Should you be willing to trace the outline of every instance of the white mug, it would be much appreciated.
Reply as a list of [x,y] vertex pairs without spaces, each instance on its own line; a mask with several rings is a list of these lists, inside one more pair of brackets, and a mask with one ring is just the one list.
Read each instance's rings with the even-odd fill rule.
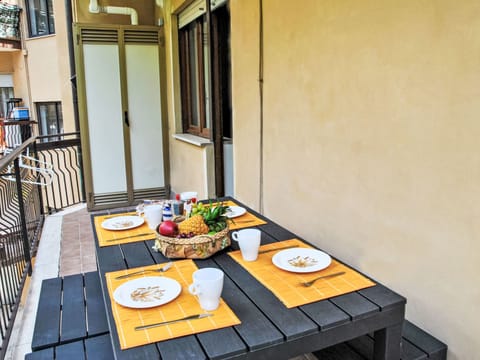
[[189,292],[199,298],[200,306],[203,310],[212,311],[218,308],[223,287],[224,275],[223,271],[215,268],[205,268],[197,270],[193,274],[193,282],[189,287]]
[[245,229],[236,231],[231,234],[232,239],[238,242],[241,252],[242,256],[245,261],[255,261],[258,256],[258,252],[261,240],[261,231],[257,229]]
[[163,206],[159,204],[151,204],[153,205],[148,205],[144,207],[144,215],[150,229],[155,230],[162,221],[163,211]]

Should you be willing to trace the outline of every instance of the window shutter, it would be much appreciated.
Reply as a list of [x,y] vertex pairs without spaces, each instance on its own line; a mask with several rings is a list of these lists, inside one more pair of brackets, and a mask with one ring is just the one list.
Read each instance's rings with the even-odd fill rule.
[[196,0],[180,13],[179,12],[178,20],[179,28],[186,26],[194,20],[206,13],[206,0]]
[[14,87],[13,80],[13,76],[10,74],[0,74],[0,88],[12,88]]

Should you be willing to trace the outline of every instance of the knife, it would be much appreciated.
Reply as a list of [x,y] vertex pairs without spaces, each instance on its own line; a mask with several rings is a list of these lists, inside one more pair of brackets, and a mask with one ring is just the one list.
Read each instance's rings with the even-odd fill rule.
[[138,213],[136,212],[128,212],[126,213],[119,213],[106,216],[102,219],[105,220],[110,219],[118,217],[127,216],[135,215]]
[[135,327],[135,331],[143,330],[151,328],[179,322],[184,321],[199,319],[205,318],[211,316],[215,315],[214,314],[208,313],[205,313],[201,314],[191,315],[189,316],[173,320],[166,321],[147,325],[143,325]]
[[143,233],[139,234],[127,236],[122,237],[113,239],[108,239],[104,241],[110,242],[113,241],[117,241],[126,239],[136,237],[138,237],[150,235],[155,236],[155,234],[153,233]]
[[290,246],[289,246],[278,248],[263,250],[259,251],[259,254],[262,254],[274,251],[277,251],[286,249],[295,248],[299,247],[299,245],[292,245]]

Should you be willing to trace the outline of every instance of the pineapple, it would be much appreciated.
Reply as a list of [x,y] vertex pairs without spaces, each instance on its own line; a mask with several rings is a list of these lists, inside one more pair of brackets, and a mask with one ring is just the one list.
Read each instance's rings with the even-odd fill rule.
[[188,234],[192,233],[195,235],[199,235],[208,233],[209,229],[209,228],[205,223],[203,217],[200,215],[195,215],[185,220],[178,225],[179,227],[179,232],[184,234]]
[[224,229],[227,225],[227,220],[226,213],[229,208],[221,203],[214,207],[211,204],[210,206],[203,215],[204,220],[208,227],[210,232],[218,232]]

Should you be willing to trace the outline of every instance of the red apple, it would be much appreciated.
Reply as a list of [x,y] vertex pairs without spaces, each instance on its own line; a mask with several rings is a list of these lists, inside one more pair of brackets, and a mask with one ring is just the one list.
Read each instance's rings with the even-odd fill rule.
[[162,235],[164,236],[173,237],[177,234],[178,230],[178,224],[172,221],[168,220],[161,223],[158,228],[158,232]]

